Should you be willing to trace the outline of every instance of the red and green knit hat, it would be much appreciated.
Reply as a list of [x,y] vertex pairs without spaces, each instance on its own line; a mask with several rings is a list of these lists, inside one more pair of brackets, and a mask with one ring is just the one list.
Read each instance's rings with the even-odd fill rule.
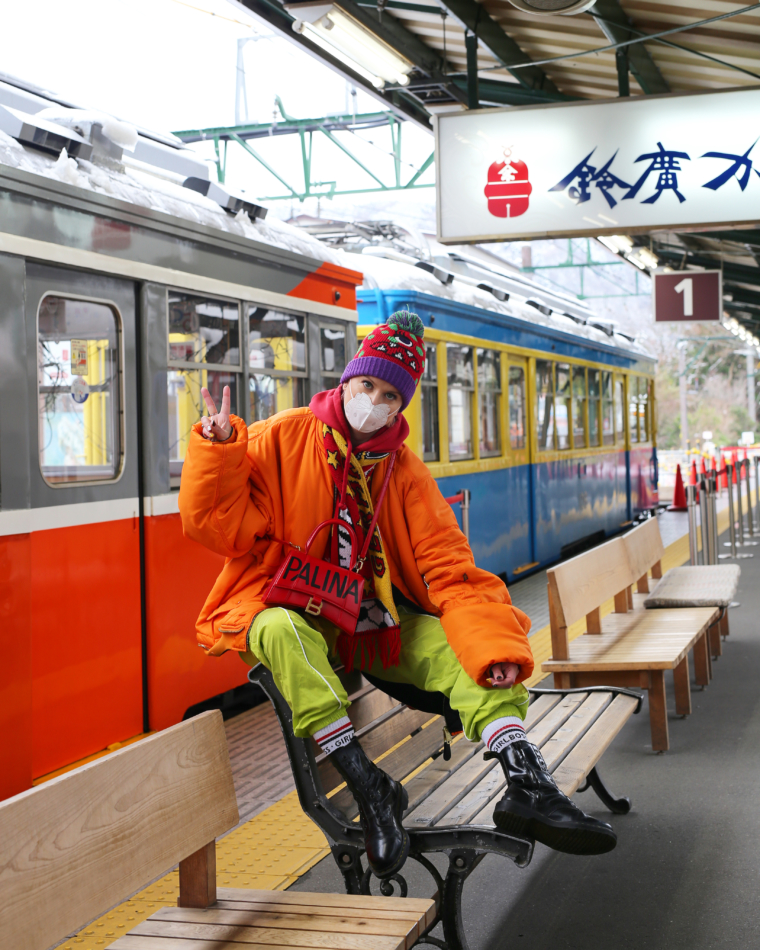
[[355,357],[347,364],[340,380],[342,384],[355,376],[373,376],[382,379],[396,388],[402,397],[402,411],[410,403],[423,372],[425,364],[424,326],[418,314],[407,311],[399,311],[392,314],[387,323],[377,327],[364,338]]

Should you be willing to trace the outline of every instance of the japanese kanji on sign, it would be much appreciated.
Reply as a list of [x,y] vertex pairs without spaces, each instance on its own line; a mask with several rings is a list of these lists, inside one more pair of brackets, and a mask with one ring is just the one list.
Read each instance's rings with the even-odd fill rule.
[[703,94],[654,96],[545,106],[485,110],[441,115],[436,118],[436,141],[438,236],[443,243],[637,232],[657,228],[740,224],[760,221],[760,88]]

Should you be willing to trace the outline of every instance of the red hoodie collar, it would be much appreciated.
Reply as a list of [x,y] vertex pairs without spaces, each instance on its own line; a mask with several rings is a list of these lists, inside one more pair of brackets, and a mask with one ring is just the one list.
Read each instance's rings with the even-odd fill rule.
[[[346,440],[350,440],[350,431],[343,408],[342,388],[340,384],[337,388],[317,393],[310,402],[309,408],[319,420],[340,432]],[[389,452],[396,451],[405,441],[409,433],[409,424],[403,415],[399,412],[396,423],[392,427],[383,429],[380,433],[370,440],[361,444],[358,451]]]

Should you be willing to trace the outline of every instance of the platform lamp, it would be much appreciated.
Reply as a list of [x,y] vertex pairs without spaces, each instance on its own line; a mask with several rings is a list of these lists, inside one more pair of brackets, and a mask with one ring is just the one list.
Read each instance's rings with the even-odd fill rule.
[[409,74],[414,67],[413,63],[398,52],[355,18],[335,4],[321,2],[285,3],[284,8],[296,18],[292,24],[292,29],[313,42],[369,81],[378,89],[382,89],[387,83],[404,86],[409,84]]

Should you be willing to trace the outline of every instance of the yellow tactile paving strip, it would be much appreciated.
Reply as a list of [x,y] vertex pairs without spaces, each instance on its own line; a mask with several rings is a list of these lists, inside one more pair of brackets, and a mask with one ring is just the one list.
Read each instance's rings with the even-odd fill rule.
[[[302,811],[294,791],[217,842],[217,882],[219,886],[256,889],[285,890],[330,852],[327,840],[317,827]],[[61,945],[61,950],[102,950],[162,907],[176,905],[178,897],[178,873],[175,869],[92,923]],[[546,626],[531,636],[531,642],[537,671],[525,684],[531,687],[547,677],[540,671],[541,663],[551,655],[550,627]],[[688,534],[667,547],[662,565],[664,572],[689,560]],[[571,641],[585,632],[585,618],[568,629]],[[728,512],[719,512],[718,517],[719,533],[728,527]],[[602,608],[602,616],[612,612],[614,604],[611,599]]]

